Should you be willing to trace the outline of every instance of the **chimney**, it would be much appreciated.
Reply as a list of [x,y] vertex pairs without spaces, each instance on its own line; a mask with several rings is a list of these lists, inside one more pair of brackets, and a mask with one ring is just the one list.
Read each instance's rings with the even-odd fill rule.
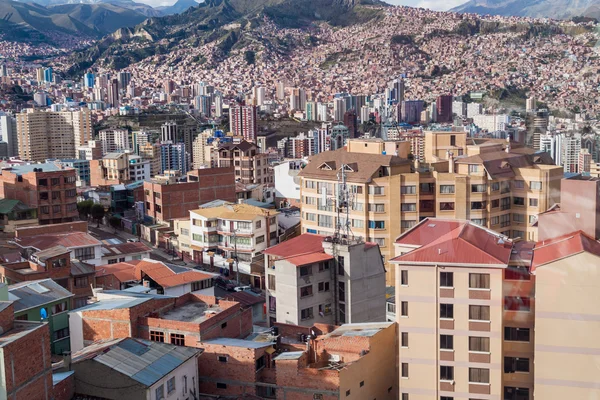
[[64,367],[66,371],[71,371],[71,353],[70,351],[67,351],[63,352],[63,367]]

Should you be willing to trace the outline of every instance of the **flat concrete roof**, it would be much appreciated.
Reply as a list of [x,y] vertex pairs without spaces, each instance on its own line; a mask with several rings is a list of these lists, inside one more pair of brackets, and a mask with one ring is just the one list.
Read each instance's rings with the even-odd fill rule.
[[224,310],[218,306],[213,305],[210,309],[207,304],[203,302],[190,302],[175,308],[165,313],[160,316],[161,319],[185,322],[199,323],[203,322],[209,318],[206,313],[210,313],[217,314]]

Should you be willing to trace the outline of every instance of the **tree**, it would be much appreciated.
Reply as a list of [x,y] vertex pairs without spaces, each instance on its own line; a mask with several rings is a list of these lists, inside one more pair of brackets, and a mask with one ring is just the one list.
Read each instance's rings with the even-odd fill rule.
[[85,218],[86,221],[89,217],[91,210],[91,209],[94,204],[92,200],[86,200],[77,203],[77,208],[81,218]]
[[256,55],[254,51],[250,50],[247,50],[245,53],[245,59],[248,65],[249,64],[254,64],[256,59]]
[[94,204],[91,208],[91,212],[92,218],[96,220],[97,222],[97,227],[99,227],[100,220],[102,220],[103,219],[105,215],[105,211],[103,206],[99,204]]
[[115,229],[115,233],[116,233],[116,229],[121,228],[121,219],[117,217],[113,216],[112,215],[109,219],[109,225]]

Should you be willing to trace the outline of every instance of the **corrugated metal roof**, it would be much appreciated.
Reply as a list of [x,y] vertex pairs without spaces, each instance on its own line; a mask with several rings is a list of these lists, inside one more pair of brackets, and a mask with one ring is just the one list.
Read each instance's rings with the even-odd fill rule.
[[304,353],[303,351],[298,351],[294,352],[286,352],[282,353],[273,359],[276,360],[296,360],[300,358]]
[[51,279],[23,282],[8,286],[9,294],[15,297],[14,306],[15,312],[19,312],[25,310],[37,307],[69,298],[73,296],[68,290],[59,285]]
[[83,311],[88,311],[109,310],[130,308],[143,303],[150,300],[150,297],[146,298],[129,298],[125,299],[103,300],[97,302],[83,307],[78,308],[74,311],[78,312]]
[[129,338],[125,338],[116,344],[111,346],[110,349],[95,357],[94,361],[98,362],[135,380],[148,387],[152,385],[156,382],[188,360],[201,352],[201,350],[194,348]]
[[275,345],[275,342],[259,342],[248,340],[228,338],[218,338],[216,339],[209,340],[202,342],[207,344],[228,346],[244,348],[255,349],[267,347]]

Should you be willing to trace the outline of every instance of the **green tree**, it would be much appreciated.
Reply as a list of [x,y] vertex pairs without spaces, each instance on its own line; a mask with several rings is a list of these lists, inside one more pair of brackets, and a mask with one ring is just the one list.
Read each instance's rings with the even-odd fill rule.
[[91,212],[91,209],[94,204],[92,200],[86,200],[77,203],[77,208],[81,218],[85,218],[87,221]]
[[245,53],[245,59],[248,64],[254,64],[256,59],[256,55],[254,51],[250,50],[247,50]]
[[97,222],[97,227],[99,227],[100,220],[102,220],[103,219],[105,215],[105,211],[103,206],[99,204],[94,204],[91,208],[91,212],[92,218],[96,220]]
[[109,219],[109,225],[115,229],[115,233],[116,233],[116,229],[121,228],[121,219],[114,216],[111,216]]

